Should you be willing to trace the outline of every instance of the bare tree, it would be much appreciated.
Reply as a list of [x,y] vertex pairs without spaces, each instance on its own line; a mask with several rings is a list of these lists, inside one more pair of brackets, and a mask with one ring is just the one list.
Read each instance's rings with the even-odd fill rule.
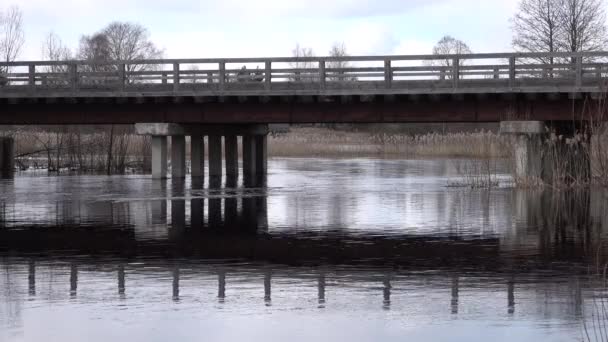
[[[130,61],[156,59],[162,58],[164,52],[155,45],[150,39],[150,35],[148,30],[139,24],[126,22],[112,22],[100,32],[108,39],[109,56],[110,60]],[[155,65],[142,64],[130,64],[126,66],[126,72],[135,72],[139,71],[150,70],[158,66]]]
[[[451,36],[447,35],[440,39],[433,49],[433,55],[457,55],[470,54],[473,52],[466,43]],[[443,60],[439,60],[437,64],[450,67],[453,63],[453,59],[447,59]],[[461,58],[460,62],[461,66],[464,62]]]
[[[606,44],[606,14],[603,0],[521,0],[519,10],[513,19],[513,26],[514,36],[513,45],[518,51],[529,52],[577,52],[602,50]],[[554,58],[541,59],[542,63],[553,64]]]
[[[540,52],[552,53],[558,51],[562,33],[560,26],[560,5],[558,0],[522,0],[519,5],[519,11],[512,20],[512,28],[514,32],[513,45],[516,50],[520,51],[537,53]],[[548,58],[540,58],[538,61],[544,64],[554,64],[554,57]]]
[[[13,6],[4,12],[0,11],[0,60],[4,62],[10,62],[15,60],[18,56],[24,43],[23,18],[22,13],[18,6]],[[8,67],[4,68],[0,67],[0,85],[6,84],[6,79],[2,74],[8,73]]]
[[[308,82],[317,80],[319,78],[314,76],[308,75],[302,77],[301,69],[310,69],[314,68],[314,62],[306,61],[296,61],[289,64],[294,69],[299,69],[295,74],[290,77],[290,81],[297,81],[295,82],[303,81]],[[299,42],[292,51],[292,56],[297,59],[302,58],[309,58],[315,56],[314,52],[311,48],[301,47]]]
[[[459,55],[470,54],[473,52],[466,43],[451,36],[447,35],[440,39],[433,49],[433,55]],[[449,58],[445,59],[437,59],[428,61],[426,64],[448,68],[451,68],[453,65],[453,59]],[[443,79],[451,79],[452,75],[442,70],[440,78]],[[461,58],[458,63],[460,65],[464,65],[466,62],[466,60]]]
[[[356,77],[350,76],[346,76],[346,74],[343,70],[337,71],[331,71],[331,69],[343,69],[347,69],[351,67],[350,63],[346,61],[330,61],[326,63],[326,68],[330,69],[328,72],[328,80],[333,81],[352,81],[356,80]],[[329,52],[329,57],[349,57],[345,44],[342,42],[335,42],[332,46]]]
[[602,50],[606,44],[606,19],[604,3],[600,0],[560,0],[560,24],[563,30],[563,35],[559,45],[564,51],[573,52],[596,51]]
[[[44,60],[55,61],[66,61],[72,59],[72,53],[70,50],[55,33],[52,32],[48,34],[43,43],[42,53]],[[43,75],[43,84],[50,86],[67,84],[69,81],[67,77],[68,69],[66,65],[52,65],[46,67],[46,72],[52,75]]]

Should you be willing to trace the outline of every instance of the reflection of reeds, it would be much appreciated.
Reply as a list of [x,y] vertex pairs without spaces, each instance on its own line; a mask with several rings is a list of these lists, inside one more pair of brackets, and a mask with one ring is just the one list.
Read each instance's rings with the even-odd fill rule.
[[336,131],[328,129],[316,128],[295,128],[290,133],[273,136],[269,141],[269,154],[275,156],[343,156],[361,155],[365,156],[380,155],[392,155],[432,157],[499,158],[509,156],[508,141],[499,135],[489,132],[440,134],[434,133],[418,135]]
[[454,162],[455,167],[460,179],[452,180],[447,184],[451,187],[491,188],[498,187],[499,183],[497,176],[498,174],[497,159],[486,158],[481,160],[459,160]]

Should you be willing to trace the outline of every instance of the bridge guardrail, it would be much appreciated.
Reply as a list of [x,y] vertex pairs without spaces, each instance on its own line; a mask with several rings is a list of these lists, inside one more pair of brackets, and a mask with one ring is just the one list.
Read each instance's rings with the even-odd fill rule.
[[25,61],[0,63],[0,97],[91,96],[145,96],[164,95],[186,96],[259,95],[266,96],[292,94],[380,94],[458,92],[462,93],[505,92],[600,91],[602,82],[608,75],[608,52],[527,54],[521,53],[454,55],[376,56],[285,58],[184,59],[120,61]]

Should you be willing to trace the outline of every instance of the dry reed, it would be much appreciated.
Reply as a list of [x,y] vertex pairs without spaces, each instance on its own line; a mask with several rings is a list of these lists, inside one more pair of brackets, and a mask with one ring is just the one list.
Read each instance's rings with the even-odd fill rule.
[[420,135],[394,134],[340,131],[321,128],[295,128],[289,133],[272,136],[269,142],[269,154],[273,156],[345,156],[360,155],[364,156],[387,155],[397,155],[411,157],[452,157],[475,158],[502,158],[509,155],[509,148],[508,141],[499,135],[489,132],[440,134],[434,133]]

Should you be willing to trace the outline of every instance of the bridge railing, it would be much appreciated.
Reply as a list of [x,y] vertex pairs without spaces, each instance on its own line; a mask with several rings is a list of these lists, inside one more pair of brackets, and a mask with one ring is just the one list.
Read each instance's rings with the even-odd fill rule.
[[0,63],[0,96],[107,96],[170,95],[174,94],[215,95],[332,94],[341,94],[345,91],[357,93],[468,92],[530,90],[544,88],[578,91],[584,87],[599,87],[600,81],[608,76],[608,52],[579,53],[527,54],[520,53],[500,54],[386,56],[319,57],[299,58],[180,59],[100,62],[90,61],[31,61]]

